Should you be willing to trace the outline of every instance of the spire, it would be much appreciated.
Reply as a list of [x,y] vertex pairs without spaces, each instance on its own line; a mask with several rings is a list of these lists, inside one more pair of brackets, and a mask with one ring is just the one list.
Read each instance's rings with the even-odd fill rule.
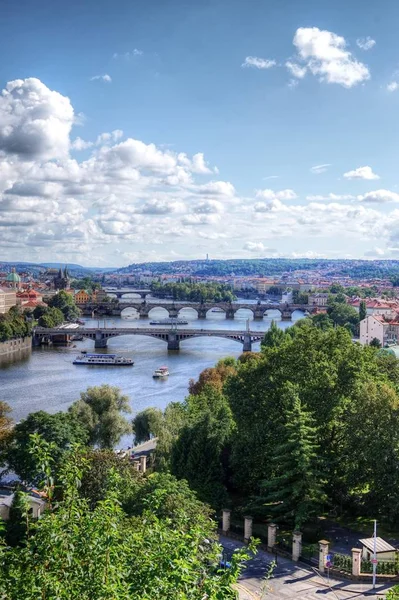
[[59,278],[62,278],[62,270],[60,266],[59,273],[58,274]]
[[68,268],[66,264],[64,271],[64,277],[67,278],[68,278],[69,274],[68,272]]

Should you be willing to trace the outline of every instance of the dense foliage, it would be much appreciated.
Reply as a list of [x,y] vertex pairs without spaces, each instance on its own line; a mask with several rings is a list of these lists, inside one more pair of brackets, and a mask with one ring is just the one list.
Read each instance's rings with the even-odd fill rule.
[[101,284],[99,282],[95,281],[90,276],[86,276],[80,279],[73,279],[70,284],[71,289],[83,290],[82,289],[87,291],[91,294],[93,291],[101,288]]
[[17,307],[12,307],[7,314],[0,314],[0,342],[7,341],[11,339],[28,336],[31,332],[31,325],[26,320],[24,316]]
[[[73,448],[66,457],[55,481],[59,499],[55,505],[50,504],[53,488],[47,486],[50,508],[38,522],[32,522],[20,497],[15,511],[21,515],[21,528],[13,533],[20,537],[17,547],[0,545],[0,597],[9,600],[63,599],[98,600],[112,598],[116,600],[142,600],[158,598],[174,600],[216,600],[237,598],[232,586],[240,573],[242,561],[249,555],[246,549],[233,555],[230,569],[219,568],[220,547],[216,540],[214,523],[209,517],[209,512],[195,497],[188,487],[164,475],[138,479],[136,475],[127,486],[120,482],[122,478],[118,468],[110,467],[102,470],[105,483],[102,495],[95,491],[96,500],[81,494],[81,485],[93,465],[93,459]],[[40,462],[51,466],[48,475],[51,481],[52,447],[39,438],[33,438],[32,455]],[[126,493],[129,489],[132,511],[120,504]],[[123,479],[130,478],[126,471]]]
[[210,301],[219,302],[231,302],[236,298],[230,286],[224,284],[214,283],[195,283],[188,281],[183,281],[178,283],[167,283],[155,282],[151,284],[151,289],[154,295],[160,298],[172,298],[175,300],[185,300],[195,302],[206,302]]
[[[173,432],[166,421],[158,420],[159,445],[156,459],[178,476],[186,478],[203,499],[218,507],[227,493],[246,510],[263,519],[272,518],[292,527],[302,525],[314,515],[332,509],[358,516],[374,516],[391,525],[399,524],[399,379],[399,363],[395,357],[382,350],[353,343],[347,327],[335,327],[330,314],[304,319],[283,332],[274,325],[265,336],[261,353],[245,353],[240,359],[204,372],[198,381],[190,384],[191,393],[179,410],[174,404],[173,412],[180,415],[179,425],[173,420]],[[344,303],[336,302],[333,309],[338,310]]]
[[80,316],[80,310],[76,305],[73,296],[63,290],[62,290],[47,300],[47,306],[37,306],[33,312],[34,318],[38,320],[38,324],[43,327],[56,327],[65,321],[74,321]]

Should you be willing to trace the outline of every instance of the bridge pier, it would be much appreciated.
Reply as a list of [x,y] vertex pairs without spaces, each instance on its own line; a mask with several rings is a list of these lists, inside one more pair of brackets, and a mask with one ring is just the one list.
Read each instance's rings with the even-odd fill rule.
[[230,308],[226,311],[226,319],[230,319],[230,320],[234,319],[235,311],[234,309]]
[[207,310],[205,309],[197,309],[198,317],[198,319],[206,319]]
[[249,334],[245,334],[244,337],[243,348],[243,352],[251,352],[252,350],[252,342],[251,337]]
[[173,332],[169,332],[171,333],[168,333],[167,342],[167,349],[170,350],[179,350],[180,346],[180,341],[177,334]]
[[95,336],[95,348],[107,348],[107,339],[101,331],[96,331]]
[[263,312],[259,310],[255,310],[254,313],[254,320],[263,320],[264,314]]
[[174,307],[173,307],[169,309],[168,312],[170,318],[177,318],[178,316],[179,311]]
[[281,317],[282,321],[291,321],[292,319],[292,312],[288,310],[283,310],[281,314]]

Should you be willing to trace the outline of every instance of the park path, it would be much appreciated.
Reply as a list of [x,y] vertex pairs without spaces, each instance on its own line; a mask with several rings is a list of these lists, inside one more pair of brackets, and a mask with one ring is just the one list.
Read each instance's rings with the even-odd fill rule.
[[[248,562],[246,567],[240,577],[237,588],[241,600],[318,600],[322,598],[326,600],[361,600],[383,598],[390,586],[378,584],[374,594],[370,585],[366,584],[331,579],[329,588],[327,579],[318,575],[315,571],[282,557],[278,557],[278,563],[272,579],[265,583],[263,579],[269,564],[276,558],[271,554],[259,549],[256,556]],[[227,554],[244,544],[237,541],[221,536],[220,541],[226,550]]]

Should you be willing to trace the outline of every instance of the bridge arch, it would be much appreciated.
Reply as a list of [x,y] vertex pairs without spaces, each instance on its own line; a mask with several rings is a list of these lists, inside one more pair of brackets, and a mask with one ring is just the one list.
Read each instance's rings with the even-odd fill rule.
[[225,318],[226,314],[226,310],[222,307],[216,305],[214,306],[208,307],[206,311],[206,318]]
[[185,306],[185,307],[180,308],[178,312],[178,317],[180,318],[184,318],[189,320],[198,319],[199,317],[197,309],[193,307],[189,306]]
[[276,318],[277,319],[281,319],[282,315],[282,313],[280,309],[276,307],[277,308],[269,308],[265,310],[263,317],[268,319],[272,319]]
[[160,306],[155,306],[150,309],[148,313],[148,317],[152,319],[168,319],[169,317],[169,311],[167,308]]
[[246,320],[250,319],[250,320],[254,319],[254,309],[247,307],[245,308],[239,308],[235,311],[234,316],[235,319],[239,319]]
[[124,318],[130,317],[139,318],[139,312],[137,308],[132,306],[126,306],[128,307],[124,307],[121,311],[121,317]]

